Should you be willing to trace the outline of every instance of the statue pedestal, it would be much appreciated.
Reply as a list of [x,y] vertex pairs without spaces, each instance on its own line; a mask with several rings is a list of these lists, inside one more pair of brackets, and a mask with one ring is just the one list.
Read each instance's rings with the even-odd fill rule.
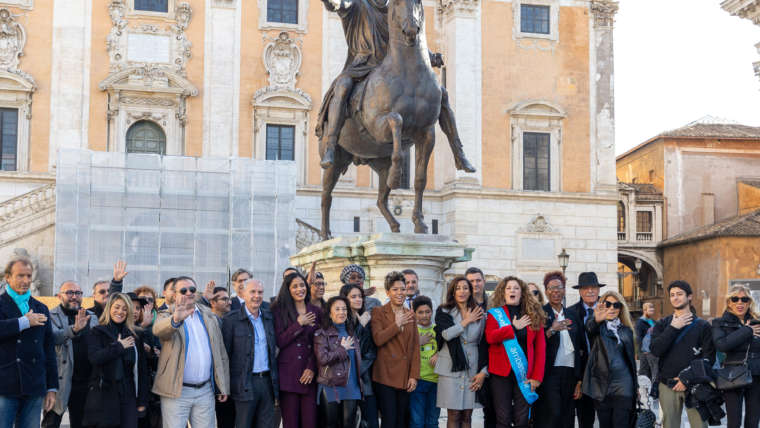
[[384,303],[387,299],[384,287],[384,278],[389,272],[412,269],[418,274],[420,294],[428,296],[437,304],[441,301],[445,292],[445,281],[443,273],[455,262],[470,261],[473,250],[442,235],[383,233],[368,235],[360,235],[336,238],[308,246],[290,258],[292,264],[308,272],[312,262],[317,261],[316,269],[324,274],[326,284],[325,298],[337,295],[341,286],[340,273],[346,265],[354,263],[363,267],[367,276],[364,287],[377,287],[374,296]]

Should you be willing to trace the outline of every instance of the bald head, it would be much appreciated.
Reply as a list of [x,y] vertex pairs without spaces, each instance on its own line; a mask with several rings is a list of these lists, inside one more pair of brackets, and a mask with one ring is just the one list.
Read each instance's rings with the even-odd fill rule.
[[245,280],[244,285],[243,298],[245,301],[246,307],[251,314],[257,314],[263,301],[264,288],[262,281],[252,278]]
[[61,284],[58,295],[60,301],[63,308],[69,310],[79,310],[81,306],[83,293],[80,286],[75,281],[66,281]]

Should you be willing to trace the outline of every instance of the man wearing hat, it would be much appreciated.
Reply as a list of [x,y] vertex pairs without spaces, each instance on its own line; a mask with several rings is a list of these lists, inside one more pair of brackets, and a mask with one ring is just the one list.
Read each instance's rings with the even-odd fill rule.
[[[573,315],[577,320],[582,320],[578,342],[580,346],[575,347],[575,351],[578,355],[577,361],[580,363],[580,373],[584,373],[592,343],[589,340],[585,327],[586,322],[589,318],[594,316],[594,312],[599,296],[599,289],[607,284],[598,283],[597,275],[593,272],[584,272],[579,275],[578,284],[571,288],[578,290],[581,298],[579,302],[567,308],[567,311]],[[575,392],[573,397],[576,401],[576,411],[579,428],[592,428],[595,420],[595,412],[593,399],[581,393],[581,381],[577,381]]]

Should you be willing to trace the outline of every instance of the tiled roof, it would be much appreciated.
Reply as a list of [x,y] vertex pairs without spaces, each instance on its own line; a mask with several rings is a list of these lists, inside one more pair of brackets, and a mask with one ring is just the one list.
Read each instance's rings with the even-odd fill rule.
[[749,139],[760,138],[760,127],[756,127],[737,124],[714,124],[694,122],[683,127],[661,133],[658,137],[686,137],[709,138],[745,138]]
[[661,242],[658,247],[666,247],[704,240],[719,237],[760,237],[760,209],[746,214],[722,220],[714,224],[697,228],[692,230],[675,236]]

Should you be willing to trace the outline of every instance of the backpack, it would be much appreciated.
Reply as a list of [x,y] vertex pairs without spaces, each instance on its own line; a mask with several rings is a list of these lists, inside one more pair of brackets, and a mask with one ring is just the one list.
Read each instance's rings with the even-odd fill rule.
[[641,351],[644,353],[650,353],[651,337],[653,327],[650,327],[642,340],[641,345]]

